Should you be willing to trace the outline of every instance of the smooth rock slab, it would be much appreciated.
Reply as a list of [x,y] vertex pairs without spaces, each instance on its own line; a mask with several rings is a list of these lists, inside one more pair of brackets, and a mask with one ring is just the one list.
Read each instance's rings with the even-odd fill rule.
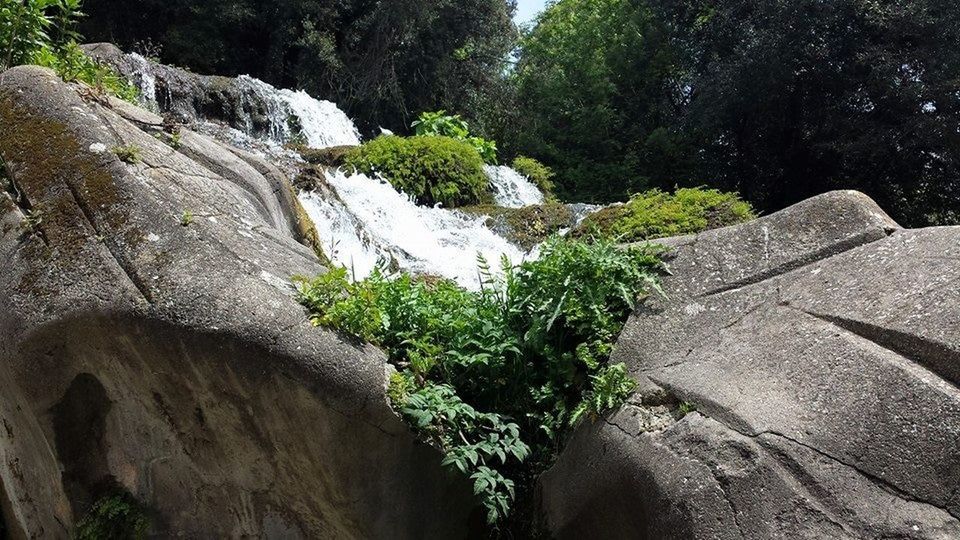
[[[870,200],[856,192],[833,192],[747,224],[665,242],[676,247],[666,288],[669,299],[652,299],[628,323],[613,358],[627,364],[644,389],[634,402],[603,421],[580,429],[553,470],[542,480],[542,505],[549,530],[564,539],[603,529],[606,538],[960,538],[960,257],[960,227],[902,231]],[[663,430],[638,424],[636,411],[646,409],[648,398],[666,395],[678,403],[693,403],[698,410]]]
[[[180,148],[169,147],[156,137],[162,127],[158,117],[59,80],[51,71],[23,66],[0,74],[0,153],[14,182],[9,192],[0,192],[0,471],[0,511],[13,538],[64,538],[94,501],[119,489],[129,491],[150,510],[151,534],[159,537],[462,538],[481,517],[467,483],[440,467],[440,454],[421,444],[391,411],[384,396],[386,362],[382,353],[311,326],[288,281],[293,274],[313,275],[325,271],[310,248],[301,244],[288,184],[265,163],[185,130]],[[123,162],[113,149],[134,146],[140,159]]]

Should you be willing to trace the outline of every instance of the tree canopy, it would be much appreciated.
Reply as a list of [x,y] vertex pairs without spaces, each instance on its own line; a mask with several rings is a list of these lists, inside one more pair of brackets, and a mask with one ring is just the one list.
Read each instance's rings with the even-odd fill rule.
[[573,196],[604,201],[646,188],[704,184],[738,191],[765,210],[774,210],[829,189],[848,188],[866,191],[907,225],[955,221],[960,187],[958,152],[960,57],[960,5],[939,0],[721,0],[561,0],[547,10],[524,40],[517,75],[520,128],[505,136],[516,143],[516,150],[541,159],[557,170],[560,188]]
[[85,9],[90,14],[82,29],[88,39],[112,41],[128,50],[149,41],[160,47],[161,60],[207,73],[233,75],[246,73],[280,86],[295,86],[338,103],[370,130],[380,124],[395,129],[405,127],[420,111],[441,108],[469,113],[477,108],[485,88],[498,82],[517,33],[511,19],[514,2],[501,0],[258,0],[132,0],[120,3],[109,0],[86,0]]

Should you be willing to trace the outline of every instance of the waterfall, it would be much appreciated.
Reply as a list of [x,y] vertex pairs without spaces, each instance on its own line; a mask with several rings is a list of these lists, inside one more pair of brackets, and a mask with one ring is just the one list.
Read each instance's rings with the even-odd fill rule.
[[360,144],[360,134],[349,117],[332,102],[313,98],[307,92],[280,89],[253,77],[242,75],[234,79],[199,75],[153,62],[139,54],[131,53],[112,60],[114,64],[140,91],[140,105],[154,112],[173,112],[182,118],[194,122],[216,120],[254,137],[265,137],[281,145],[297,141],[313,148]]
[[486,165],[484,168],[493,189],[495,201],[498,206],[509,208],[520,208],[532,205],[543,204],[545,198],[543,193],[528,179],[510,167]]
[[[488,217],[437,207],[422,207],[381,179],[329,169],[318,188],[297,194],[300,201],[314,223],[324,252],[337,264],[345,266],[358,280],[369,275],[376,268],[444,277],[472,289],[479,289],[478,254],[497,269],[503,256],[515,264],[537,256],[537,248],[527,253],[487,226]],[[235,79],[199,75],[153,62],[137,54],[128,54],[113,62],[141,91],[141,104],[152,111],[167,113],[191,125],[194,129],[266,157],[293,176],[303,162],[299,154],[283,146],[293,141],[315,148],[360,144],[360,135],[351,119],[332,102],[315,99],[305,92],[277,88],[255,78],[243,75]],[[531,181],[507,166],[484,166],[497,206],[519,208],[544,203],[545,196]],[[597,208],[587,205],[570,205],[578,220]]]
[[300,193],[300,201],[315,224],[324,251],[333,261],[346,267],[358,278],[363,278],[379,266],[391,271],[401,269],[414,273],[446,277],[472,290],[480,287],[477,267],[478,254],[497,267],[502,255],[518,264],[528,254],[485,226],[486,218],[437,207],[418,206],[407,196],[397,191],[387,182],[360,174],[348,175],[338,169],[326,172],[326,181],[333,194],[314,191]]

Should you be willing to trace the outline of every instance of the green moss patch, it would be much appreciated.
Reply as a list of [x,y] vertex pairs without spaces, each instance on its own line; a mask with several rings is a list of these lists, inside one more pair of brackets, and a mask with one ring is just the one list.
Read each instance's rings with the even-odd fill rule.
[[489,182],[483,170],[484,163],[476,149],[468,144],[448,137],[432,136],[418,136],[412,137],[384,136],[370,141],[348,153],[344,161],[346,167],[370,175],[379,174],[396,188],[413,197],[418,204],[427,205],[441,204],[448,207],[455,207],[485,202],[490,199]]
[[490,228],[524,249],[530,249],[547,239],[551,235],[574,224],[574,214],[566,205],[556,202],[548,202],[541,205],[535,205],[517,209],[500,207],[492,205],[481,205],[461,208],[461,211],[477,215],[488,215],[489,219],[487,224]]
[[655,189],[635,196],[625,204],[606,208],[588,217],[574,232],[575,236],[594,234],[614,237],[625,243],[649,239],[698,233],[707,230],[733,225],[754,219],[756,215],[751,205],[741,200],[737,194],[702,188],[684,188],[672,194]]

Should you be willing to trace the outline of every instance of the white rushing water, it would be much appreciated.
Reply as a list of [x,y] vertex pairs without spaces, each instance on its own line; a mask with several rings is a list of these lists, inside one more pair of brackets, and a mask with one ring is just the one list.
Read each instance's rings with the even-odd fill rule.
[[[325,100],[318,100],[303,91],[281,90],[258,79],[243,75],[236,80],[243,91],[251,93],[266,106],[270,127],[270,137],[280,143],[291,141],[301,134],[307,146],[314,148],[325,148],[335,146],[360,144],[360,135],[351,119],[333,103]],[[250,124],[247,131],[253,131],[252,120],[248,120]]]
[[531,181],[510,167],[487,165],[483,168],[491,182],[496,205],[508,208],[521,208],[526,206],[543,204],[545,196]]
[[[399,270],[451,279],[468,288],[479,289],[478,254],[497,269],[503,255],[515,264],[537,255],[537,249],[526,252],[486,226],[487,218],[444,208],[416,206],[409,197],[382,180],[361,174],[348,175],[338,169],[325,172],[325,184],[314,191],[300,192],[299,199],[315,225],[323,250],[334,262],[347,268],[356,279],[362,279],[379,267],[391,273]],[[314,148],[361,144],[360,135],[351,119],[331,102],[316,99],[302,91],[282,90],[250,76],[240,76],[235,82],[241,114],[236,120],[240,125],[225,126],[200,119],[193,128],[235,145],[267,156],[276,163],[285,163],[291,174],[298,169],[299,155],[284,148],[284,144],[300,136],[307,145]],[[497,206],[519,208],[544,202],[545,196],[532,182],[507,166],[485,166]],[[140,88],[143,104],[154,111],[173,103],[168,80],[158,85],[158,79],[178,76],[138,55],[128,55],[135,68],[133,80]],[[585,207],[574,211],[584,215],[592,209]],[[160,87],[167,88],[165,96],[156,95]]]
[[326,176],[328,186],[337,193],[335,197],[315,191],[301,193],[300,201],[315,224],[323,249],[331,259],[349,269],[356,278],[363,278],[378,266],[390,270],[402,269],[414,273],[439,276],[451,279],[468,288],[479,289],[480,282],[477,270],[477,254],[481,255],[493,266],[498,266],[501,256],[505,255],[515,263],[521,262],[527,254],[483,225],[487,218],[468,215],[457,211],[416,205],[405,195],[396,191],[389,183],[360,174],[348,175],[341,171],[329,171]]

